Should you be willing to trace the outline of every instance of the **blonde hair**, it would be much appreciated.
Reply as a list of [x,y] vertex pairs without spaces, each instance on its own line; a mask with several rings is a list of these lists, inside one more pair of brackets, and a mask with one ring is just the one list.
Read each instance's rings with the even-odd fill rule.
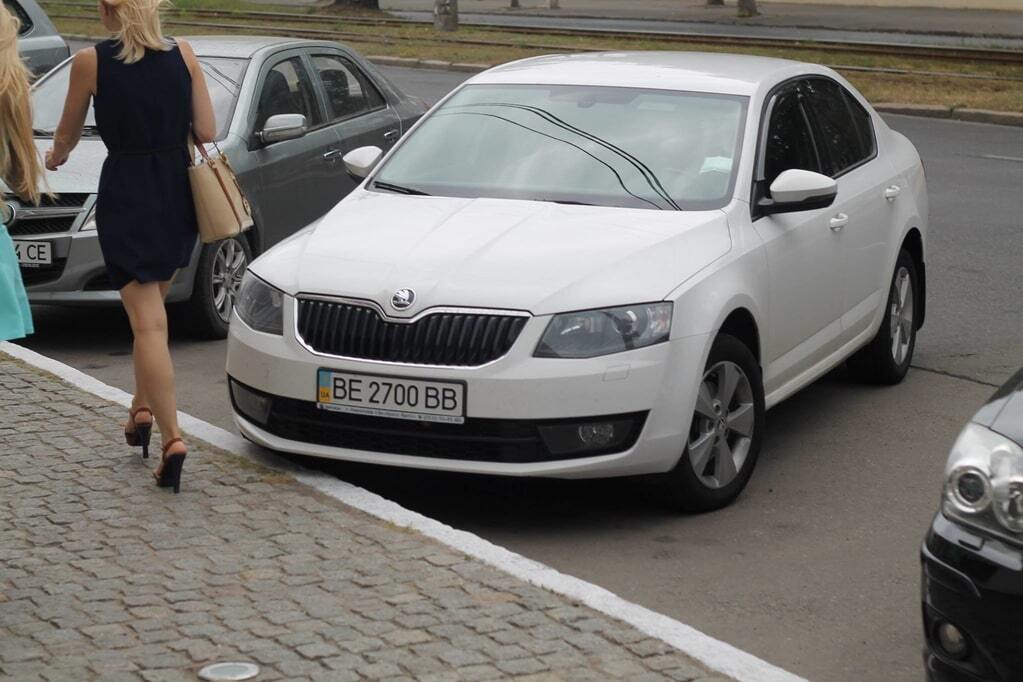
[[21,23],[0,2],[0,175],[6,182],[11,191],[22,199],[37,205],[40,199],[40,186],[43,175],[41,160],[34,141],[29,91],[29,73],[18,52],[17,38]]
[[167,0],[102,0],[103,4],[112,12],[120,27],[114,36],[122,44],[117,58],[129,64],[137,62],[143,58],[147,49],[164,51],[171,48],[163,36],[159,11],[170,4]]

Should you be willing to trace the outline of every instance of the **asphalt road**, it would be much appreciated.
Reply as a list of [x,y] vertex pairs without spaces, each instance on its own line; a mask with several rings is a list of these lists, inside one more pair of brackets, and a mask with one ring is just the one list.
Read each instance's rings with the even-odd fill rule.
[[[605,587],[814,680],[917,680],[921,679],[917,551],[925,529],[936,508],[946,453],[959,428],[991,390],[1023,362],[1023,273],[1018,264],[1023,248],[1019,188],[1023,165],[1023,138],[1015,128],[890,116],[889,122],[916,142],[924,158],[931,191],[928,321],[920,336],[914,370],[902,385],[883,389],[855,385],[838,370],[768,413],[768,428],[761,460],[748,490],[732,508],[710,515],[680,516],[659,509],[642,485],[618,480],[578,482],[509,480],[314,462],[409,507]],[[126,390],[132,390],[129,327],[119,310],[36,309],[37,334],[25,344]],[[181,409],[231,429],[223,370],[225,343],[198,342],[176,333],[173,340]],[[398,85],[432,101],[465,76],[407,69],[384,69]]]

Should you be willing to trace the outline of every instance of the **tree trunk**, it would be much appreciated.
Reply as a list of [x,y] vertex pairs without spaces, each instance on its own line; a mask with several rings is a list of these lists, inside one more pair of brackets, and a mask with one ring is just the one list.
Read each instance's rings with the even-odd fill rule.
[[520,6],[519,0],[510,0],[509,8],[513,9],[517,9],[521,7]]
[[457,0],[435,0],[434,21],[434,26],[436,30],[443,31],[456,31],[458,27],[458,15]]
[[738,9],[737,13],[739,17],[751,17],[759,15],[756,0],[738,0]]
[[559,0],[548,0],[548,8],[551,9],[559,9]]
[[706,0],[706,5],[709,6],[724,6],[724,0]]
[[379,0],[362,0],[361,4],[365,7],[370,9],[379,10]]

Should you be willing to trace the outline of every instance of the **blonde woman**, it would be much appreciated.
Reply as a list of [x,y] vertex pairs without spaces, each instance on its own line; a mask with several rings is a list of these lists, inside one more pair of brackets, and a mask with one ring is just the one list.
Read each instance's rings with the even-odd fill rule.
[[[42,172],[41,161],[34,144],[28,89],[28,73],[18,53],[17,40],[19,24],[4,5],[0,4],[0,176],[12,193],[24,201],[34,204],[39,203]],[[28,303],[12,242],[4,226],[0,222],[0,341],[21,338],[34,332]]]
[[119,290],[133,330],[136,391],[124,437],[130,445],[141,445],[146,457],[154,416],[162,437],[162,458],[154,473],[158,485],[179,491],[182,468],[187,452],[177,423],[174,373],[167,341],[167,321],[164,298],[176,271],[187,264],[197,238],[196,219],[185,166],[192,152],[188,136],[201,143],[215,139],[215,120],[203,73],[188,43],[163,38],[159,15],[161,0],[100,0],[99,13],[103,24],[115,37],[78,52],[73,60],[67,101],[45,164],[52,171],[61,166],[79,141],[91,98],[94,105],[96,126],[109,151],[101,174],[96,212],[98,237],[111,280]]

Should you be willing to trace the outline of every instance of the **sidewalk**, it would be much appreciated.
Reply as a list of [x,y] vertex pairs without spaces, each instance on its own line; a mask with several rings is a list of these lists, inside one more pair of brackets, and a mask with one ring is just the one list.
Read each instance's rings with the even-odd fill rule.
[[[725,7],[708,7],[702,0],[560,0],[560,10],[548,10],[546,0],[520,0],[521,9],[510,11],[508,0],[459,0],[460,13],[493,12],[518,16],[584,17],[714,24],[724,24],[739,29],[752,26],[809,29],[827,29],[852,32],[882,32],[966,36],[999,36],[1023,38],[1023,7],[1018,11],[971,9],[960,9],[953,7],[890,7],[768,2],[759,2],[760,16],[746,19],[736,18],[735,0],[726,0]],[[380,0],[380,8],[391,11],[433,11],[434,0]]]
[[425,537],[369,517],[274,471],[192,440],[180,496],[155,487],[146,465],[122,441],[123,409],[0,353],[0,675],[19,680],[196,680],[196,670],[211,662],[237,660],[257,662],[263,669],[257,680],[479,680],[513,678],[536,680],[722,680],[661,641],[613,619],[461,555]]

